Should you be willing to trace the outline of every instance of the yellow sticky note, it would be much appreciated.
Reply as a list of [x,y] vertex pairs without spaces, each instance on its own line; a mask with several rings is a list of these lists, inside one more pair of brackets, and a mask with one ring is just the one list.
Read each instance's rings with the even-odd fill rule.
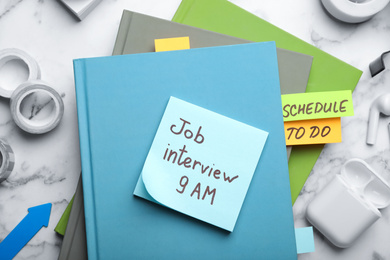
[[347,116],[353,116],[354,114],[353,110],[352,95],[351,90],[346,90],[344,91],[339,91],[317,92],[282,95],[282,99],[283,117],[285,122],[289,121],[306,120],[326,118],[331,118]]
[[342,141],[341,128],[341,118],[328,118],[324,119],[305,120],[297,121],[284,122],[285,133],[286,145],[300,145],[313,144],[336,143]]
[[166,51],[181,50],[186,49],[190,49],[190,42],[189,37],[178,37],[174,38],[169,38],[159,39],[155,39],[155,51],[157,52]]

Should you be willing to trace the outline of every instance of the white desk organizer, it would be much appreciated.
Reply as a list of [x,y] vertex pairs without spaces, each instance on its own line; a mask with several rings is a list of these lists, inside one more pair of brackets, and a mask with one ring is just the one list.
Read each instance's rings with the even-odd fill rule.
[[60,0],[79,20],[83,20],[102,0]]
[[342,248],[348,247],[367,229],[377,220],[381,217],[380,209],[387,207],[390,203],[390,186],[366,163],[362,160],[358,159],[351,159],[344,164],[341,171],[313,200],[308,206],[306,216],[309,222],[315,227],[330,241],[335,245]]

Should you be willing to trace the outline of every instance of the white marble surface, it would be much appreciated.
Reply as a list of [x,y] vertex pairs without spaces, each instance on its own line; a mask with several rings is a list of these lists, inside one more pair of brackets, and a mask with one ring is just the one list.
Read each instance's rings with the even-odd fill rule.
[[[0,138],[6,139],[13,148],[16,155],[16,163],[14,171],[6,182],[0,183],[0,240],[4,239],[8,234],[25,216],[29,207],[50,202],[53,206],[48,228],[43,228],[14,259],[57,259],[62,241],[53,230],[75,190],[80,171],[79,148],[72,60],[80,57],[107,56],[111,54],[123,8],[171,20],[181,0],[145,0],[141,1],[105,0],[83,21],[79,23],[57,0],[0,0],[0,49],[11,48],[18,48],[27,52],[37,60],[41,67],[42,79],[50,83],[63,97],[65,105],[65,114],[59,126],[51,132],[40,136],[35,136],[22,132],[11,119],[8,100],[0,98]],[[293,208],[296,227],[308,226],[304,214],[308,202],[339,172],[342,165],[348,159],[357,157],[365,160],[386,179],[390,181],[389,159],[390,147],[389,133],[387,128],[390,118],[381,117],[378,141],[374,146],[368,146],[365,142],[369,106],[377,96],[390,91],[390,70],[388,69],[374,78],[369,75],[368,64],[386,50],[390,49],[390,5],[370,21],[356,25],[342,23],[333,19],[324,11],[319,0],[301,0],[297,1],[281,0],[233,0],[236,4],[363,71],[362,77],[353,95],[355,116],[342,119],[343,142],[326,146]],[[315,232],[316,253],[298,255],[300,260],[318,259],[377,260],[390,259],[390,208],[382,210],[383,217],[361,236],[351,248],[339,249],[333,246],[319,233]],[[16,85],[26,74],[26,70],[15,64],[0,69],[0,84],[6,79]],[[390,58],[387,63],[390,69]]]

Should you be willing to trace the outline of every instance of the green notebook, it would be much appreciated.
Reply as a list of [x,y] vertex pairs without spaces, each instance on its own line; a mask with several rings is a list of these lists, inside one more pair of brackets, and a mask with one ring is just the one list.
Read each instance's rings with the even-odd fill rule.
[[[183,0],[172,20],[172,21],[197,27],[257,42],[268,41],[275,41],[277,47],[314,56],[306,92],[330,91],[343,90],[354,90],[360,78],[362,72],[354,67],[309,44],[256,16],[225,0]],[[289,162],[289,169],[291,190],[293,203],[294,203],[322,150],[325,145],[312,145],[308,146],[295,146],[292,150]]]
[[54,230],[54,231],[63,236],[65,235],[65,233],[67,226],[69,217],[73,203],[74,199],[74,195],[63,213],[61,217]]

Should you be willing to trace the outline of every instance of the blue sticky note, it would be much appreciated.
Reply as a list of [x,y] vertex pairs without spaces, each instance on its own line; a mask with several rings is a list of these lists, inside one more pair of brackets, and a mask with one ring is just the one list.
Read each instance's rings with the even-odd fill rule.
[[313,231],[313,227],[306,227],[302,228],[296,228],[295,231],[296,243],[297,249],[297,253],[299,254],[313,252],[315,251],[314,240]]
[[165,111],[145,162],[137,185],[134,194],[229,231],[233,230],[252,178],[257,165],[268,135],[269,133],[173,97],[171,97]]

